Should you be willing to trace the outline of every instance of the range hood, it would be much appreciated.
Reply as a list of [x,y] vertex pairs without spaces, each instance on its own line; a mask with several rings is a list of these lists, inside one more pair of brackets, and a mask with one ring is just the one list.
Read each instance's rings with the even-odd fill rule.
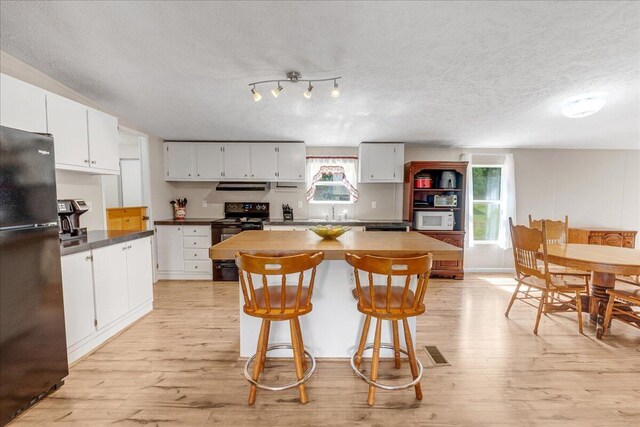
[[270,182],[241,182],[220,182],[216,187],[216,191],[268,191],[270,188]]

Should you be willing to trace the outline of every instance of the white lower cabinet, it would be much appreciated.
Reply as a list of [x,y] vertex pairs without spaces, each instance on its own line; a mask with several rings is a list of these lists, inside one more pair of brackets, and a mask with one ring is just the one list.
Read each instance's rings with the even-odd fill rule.
[[73,362],[94,349],[108,339],[128,326],[151,310],[153,301],[152,254],[151,237],[134,240],[61,257],[67,345],[69,363]]
[[96,303],[96,309],[97,329],[103,328],[126,313],[129,309],[127,276],[126,263],[126,244],[118,244],[120,245],[109,246],[97,249],[93,251],[94,264],[94,280]]
[[159,279],[174,280],[212,280],[212,262],[209,256],[209,249],[212,245],[210,225],[156,225],[157,266]]
[[153,275],[151,267],[153,262],[151,249],[150,238],[130,241],[127,247],[127,278],[129,298],[129,309],[132,310],[153,299],[153,287],[148,285],[153,283]]
[[91,252],[87,251],[62,257],[62,269],[64,305],[67,347],[70,347],[91,335],[96,330],[95,323],[93,272]]

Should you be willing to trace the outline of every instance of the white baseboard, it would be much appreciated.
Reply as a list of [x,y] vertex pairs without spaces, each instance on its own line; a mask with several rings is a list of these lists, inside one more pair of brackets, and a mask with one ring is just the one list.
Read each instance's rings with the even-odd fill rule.
[[465,268],[464,271],[466,273],[515,273],[515,269],[513,268]]
[[176,272],[158,271],[156,278],[158,280],[206,280],[213,281],[212,272],[202,273],[198,273]]
[[128,313],[119,319],[113,322],[106,327],[95,332],[89,336],[68,348],[68,363],[71,364],[98,347],[110,338],[126,328],[145,315],[153,310],[153,299]]

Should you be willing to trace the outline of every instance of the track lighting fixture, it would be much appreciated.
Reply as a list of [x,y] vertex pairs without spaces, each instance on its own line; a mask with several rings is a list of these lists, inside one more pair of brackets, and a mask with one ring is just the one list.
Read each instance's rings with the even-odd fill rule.
[[293,83],[304,82],[308,83],[307,89],[303,92],[303,96],[308,99],[310,99],[312,95],[312,91],[314,87],[311,83],[330,81],[334,82],[333,88],[330,93],[332,97],[336,98],[340,96],[340,92],[338,87],[337,80],[343,77],[335,77],[323,79],[311,80],[303,80],[301,73],[294,71],[286,72],[286,80],[269,80],[250,83],[251,91],[254,101],[258,102],[262,99],[262,95],[256,90],[256,85],[271,83],[276,83],[278,86],[270,91],[274,98],[278,98],[283,89],[281,83]]
[[278,84],[277,88],[271,90],[271,93],[275,99],[276,98],[280,95],[280,93],[283,89],[283,88],[280,84],[280,82],[278,82]]
[[303,95],[305,98],[310,99],[312,95],[313,85],[312,87],[311,83],[310,81],[307,89],[303,94]]
[[255,102],[257,102],[261,100],[262,99],[262,95],[255,89],[255,85],[253,85],[253,87],[251,90],[251,92],[253,96]]
[[331,92],[331,96],[335,98],[339,97],[340,95],[340,93],[337,82],[338,81],[334,80],[334,86]]

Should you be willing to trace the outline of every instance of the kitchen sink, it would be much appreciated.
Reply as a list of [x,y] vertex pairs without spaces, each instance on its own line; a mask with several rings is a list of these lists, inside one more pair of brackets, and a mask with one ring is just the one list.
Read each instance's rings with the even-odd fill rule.
[[347,223],[360,222],[360,220],[354,219],[349,219],[345,220],[341,219],[340,220],[336,219],[334,220],[328,219],[330,220],[325,219],[321,218],[323,219],[308,219],[309,222],[328,223]]

